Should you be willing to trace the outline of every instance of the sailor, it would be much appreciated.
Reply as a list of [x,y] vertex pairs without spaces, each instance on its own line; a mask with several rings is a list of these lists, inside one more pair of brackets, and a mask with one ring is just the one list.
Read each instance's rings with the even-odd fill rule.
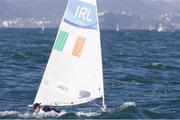
[[61,112],[52,107],[47,106],[43,106],[42,109],[44,112],[48,112],[53,111],[57,113],[59,113]]
[[60,113],[60,111],[59,111],[54,108],[47,106],[41,106],[41,103],[36,103],[33,105],[33,109],[34,108],[36,113],[38,113],[41,109],[45,112],[48,112],[53,111],[57,113]]
[[38,113],[41,109],[41,105],[40,107],[41,103],[35,103],[34,105],[33,103],[33,108],[34,108],[36,113]]

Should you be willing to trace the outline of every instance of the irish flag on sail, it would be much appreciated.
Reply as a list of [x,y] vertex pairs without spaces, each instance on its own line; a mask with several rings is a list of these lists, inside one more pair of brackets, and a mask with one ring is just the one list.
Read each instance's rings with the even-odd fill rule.
[[76,105],[88,102],[97,98],[103,98],[103,106],[104,104],[104,88],[103,81],[102,60],[100,39],[100,35],[98,18],[96,0],[69,0],[64,16],[60,25],[54,45],[47,65],[45,71],[44,75],[35,99],[34,103],[41,103],[41,105],[58,106]]

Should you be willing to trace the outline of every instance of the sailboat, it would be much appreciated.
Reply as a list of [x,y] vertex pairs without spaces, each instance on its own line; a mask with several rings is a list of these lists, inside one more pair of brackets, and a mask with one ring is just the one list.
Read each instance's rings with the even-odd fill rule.
[[149,31],[153,31],[153,28],[151,24],[149,27]]
[[41,29],[42,33],[43,32],[45,31],[45,27],[44,22]]
[[117,23],[116,27],[116,31],[119,32],[119,25]]
[[102,59],[101,47],[99,22],[97,12],[97,5],[96,0],[69,0],[63,17],[57,34],[53,48],[48,62],[40,85],[33,104],[39,103],[43,106],[69,106],[83,104],[94,100],[98,98],[102,98],[102,108],[106,108],[105,102],[104,91]]
[[43,34],[45,30],[45,26],[43,22],[41,29],[41,33]]
[[162,24],[159,24],[158,30],[156,31],[160,32],[164,32],[164,28],[163,28]]
[[41,33],[44,33],[45,29],[45,18],[43,18],[42,26],[41,29]]

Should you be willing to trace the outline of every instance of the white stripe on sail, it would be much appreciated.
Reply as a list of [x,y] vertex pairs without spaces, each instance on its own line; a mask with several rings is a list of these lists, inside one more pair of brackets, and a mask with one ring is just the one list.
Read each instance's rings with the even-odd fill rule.
[[96,0],[78,0],[84,2],[91,4],[96,5]]

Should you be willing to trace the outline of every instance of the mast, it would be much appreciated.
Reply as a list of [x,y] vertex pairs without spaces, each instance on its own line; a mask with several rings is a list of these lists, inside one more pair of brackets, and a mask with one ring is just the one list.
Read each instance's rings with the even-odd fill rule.
[[[102,105],[104,111],[106,108],[105,100],[104,89],[104,79],[102,85],[103,83],[103,90],[102,101]],[[98,13],[97,0],[95,0],[96,6],[97,20],[98,27],[99,31],[100,38],[101,38],[100,31],[99,18]],[[101,46],[101,42],[100,44],[100,48],[103,48]],[[102,55],[101,57],[101,63],[102,61]],[[103,70],[103,63],[102,65],[102,70]],[[102,54],[102,49],[101,51],[101,56]],[[103,74],[101,75],[103,76]],[[104,78],[105,77],[103,77],[103,78]],[[103,72],[103,71],[102,71],[102,72]]]

